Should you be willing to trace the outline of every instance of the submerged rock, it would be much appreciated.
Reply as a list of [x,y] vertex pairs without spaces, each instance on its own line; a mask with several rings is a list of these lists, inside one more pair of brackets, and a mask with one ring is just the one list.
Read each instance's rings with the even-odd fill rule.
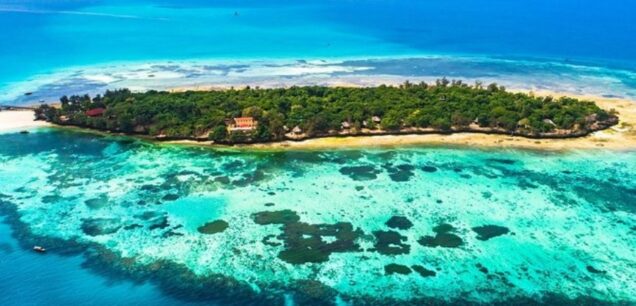
[[399,229],[404,230],[411,228],[413,225],[411,221],[405,217],[403,216],[392,216],[386,223],[387,226],[391,228]]
[[431,270],[429,270],[422,266],[418,265],[413,265],[411,268],[421,276],[424,277],[432,277],[436,276],[436,272]]
[[102,195],[97,198],[95,198],[89,199],[84,201],[85,205],[90,208],[93,209],[100,209],[104,207],[108,206],[108,198],[106,195]]
[[404,243],[402,242],[407,240],[407,237],[401,235],[397,232],[393,231],[374,231],[373,234],[376,237],[375,250],[381,254],[387,255],[408,254],[410,251],[410,245]]
[[385,275],[399,274],[403,275],[407,275],[411,273],[412,273],[412,271],[408,266],[397,264],[392,263],[384,266]]
[[84,233],[90,236],[108,235],[117,232],[122,226],[119,218],[96,218],[92,219],[84,219],[82,222],[81,228]]
[[286,210],[274,211],[265,211],[252,214],[252,219],[253,217],[254,222],[260,225],[279,224],[287,224],[297,222],[301,219],[300,218],[295,211],[287,209]]
[[220,233],[224,231],[228,228],[229,224],[226,221],[222,220],[214,220],[216,221],[209,222],[197,228],[198,232],[202,233],[203,234],[213,234]]
[[486,241],[492,238],[503,235],[509,233],[509,229],[505,227],[494,225],[483,225],[485,226],[473,227],[472,230],[478,234],[477,239],[484,241]]

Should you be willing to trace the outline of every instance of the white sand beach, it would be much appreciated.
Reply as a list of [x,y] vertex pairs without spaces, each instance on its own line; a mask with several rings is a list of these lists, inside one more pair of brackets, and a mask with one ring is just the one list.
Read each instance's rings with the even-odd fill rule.
[[49,123],[42,121],[34,121],[34,112],[29,110],[22,110],[16,111],[10,110],[12,111],[0,111],[0,132],[9,132],[23,130],[27,130],[31,129],[50,125]]

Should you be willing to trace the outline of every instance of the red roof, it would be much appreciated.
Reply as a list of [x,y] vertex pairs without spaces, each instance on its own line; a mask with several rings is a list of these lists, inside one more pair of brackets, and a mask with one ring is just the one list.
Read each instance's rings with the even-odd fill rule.
[[255,126],[255,120],[252,118],[254,117],[237,117],[239,118],[234,118],[235,126],[235,127],[240,128],[251,128]]
[[102,116],[105,110],[104,108],[93,108],[95,109],[91,109],[85,112],[86,115],[91,117]]

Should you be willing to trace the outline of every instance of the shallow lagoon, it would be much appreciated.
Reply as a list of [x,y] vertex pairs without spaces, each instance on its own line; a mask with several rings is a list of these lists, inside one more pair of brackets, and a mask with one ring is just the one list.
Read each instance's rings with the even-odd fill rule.
[[45,245],[53,253],[84,253],[91,268],[102,275],[139,281],[152,280],[163,292],[188,301],[214,300],[226,303],[270,303],[319,301],[392,302],[397,301],[487,302],[528,300],[566,302],[573,299],[634,302],[636,294],[636,177],[636,152],[585,151],[564,153],[446,148],[417,148],[297,152],[243,152],[156,145],[126,138],[104,137],[57,130],[42,130],[34,134],[0,134],[0,204],[25,248],[36,243]]

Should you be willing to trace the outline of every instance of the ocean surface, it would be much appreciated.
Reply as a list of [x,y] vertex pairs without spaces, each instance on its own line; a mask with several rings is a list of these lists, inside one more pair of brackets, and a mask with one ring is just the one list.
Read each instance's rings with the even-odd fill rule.
[[518,89],[546,89],[603,95],[636,97],[636,3],[628,0],[601,1],[583,0],[518,0],[393,1],[387,0],[347,1],[337,0],[301,1],[276,0],[210,1],[188,0],[183,1],[151,0],[121,1],[68,1],[2,0],[0,4],[0,102],[29,104],[56,100],[63,94],[99,93],[108,88],[129,87],[136,90],[167,89],[183,86],[225,85],[284,86],[295,84],[329,84],[354,83],[364,85],[401,82],[405,80],[433,80],[444,76],[472,81],[498,82]]
[[[587,151],[560,153],[432,147],[329,151],[256,152],[157,145],[138,140],[43,128],[31,134],[11,133],[0,135],[0,207],[7,225],[0,227],[1,249],[0,304],[62,304],[90,302],[94,304],[167,304],[190,303],[301,305],[325,303],[351,304],[440,303],[504,303],[541,302],[549,304],[635,303],[636,277],[636,152]],[[34,244],[48,247],[47,255],[28,251]]]
[[[582,304],[636,304],[636,152],[603,151],[543,152],[452,147],[414,147],[356,150],[261,152],[158,145],[124,137],[111,137],[54,129],[39,129],[27,134],[0,132],[0,305],[304,305],[321,304],[358,305],[507,303]],[[636,99],[636,2],[627,0],[600,1],[584,0],[456,0],[452,1],[332,0],[285,1],[119,0],[0,0],[0,104],[28,104],[55,101],[62,95],[100,93],[107,89],[127,87],[133,90],[243,86],[340,85],[371,85],[431,81],[441,77],[502,84],[513,89],[546,90]],[[46,255],[31,251],[34,244],[47,247]]]

